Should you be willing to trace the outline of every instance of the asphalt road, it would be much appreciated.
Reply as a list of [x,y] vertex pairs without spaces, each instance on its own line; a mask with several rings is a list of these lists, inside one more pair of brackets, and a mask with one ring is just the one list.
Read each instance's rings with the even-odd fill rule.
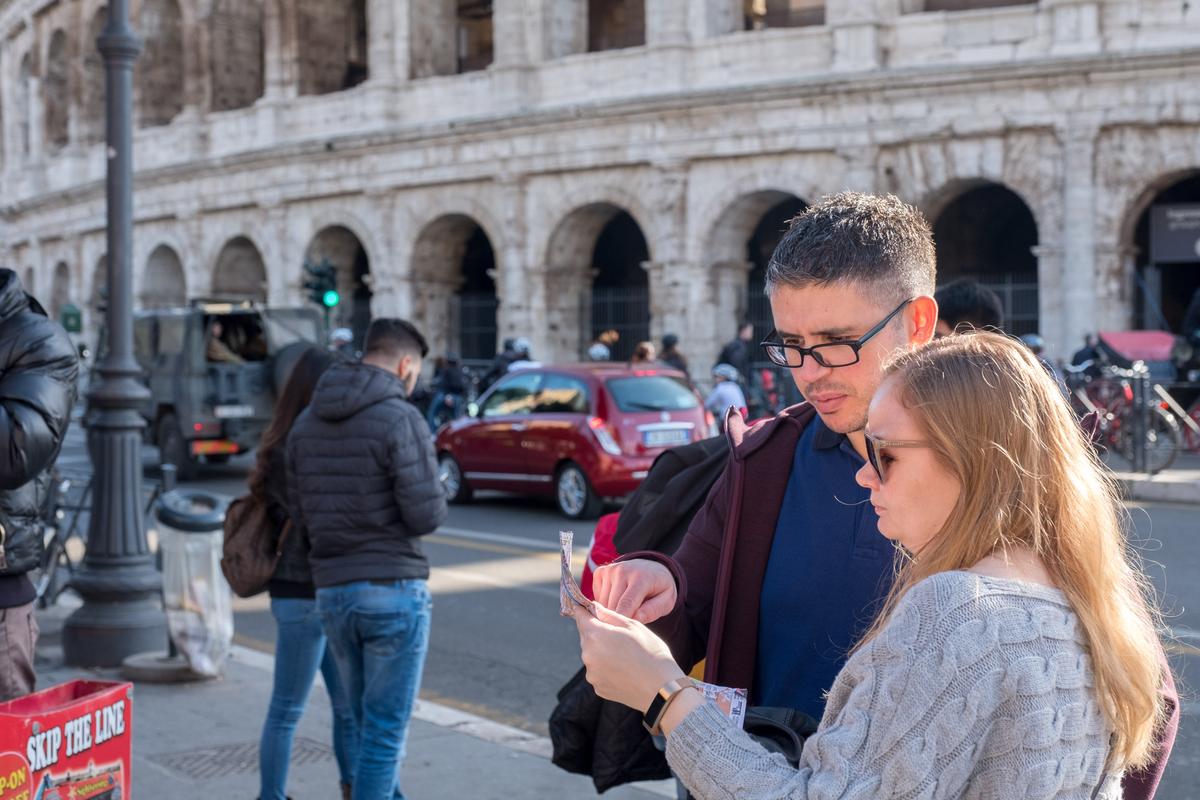
[[[479,497],[473,505],[452,507],[447,526],[424,541],[433,567],[431,586],[434,596],[433,626],[422,691],[423,697],[544,735],[558,688],[579,668],[578,644],[573,624],[558,615],[557,533],[566,525],[549,500],[542,502],[495,495]],[[1167,644],[1184,699],[1184,715],[1178,741],[1158,797],[1164,800],[1193,798],[1200,783],[1200,709],[1194,687],[1200,686],[1200,505],[1129,504],[1134,543],[1159,596],[1172,639]],[[275,631],[267,597],[261,596],[235,603],[236,637],[241,644],[268,652],[274,649]],[[226,464],[206,467],[191,487],[233,495],[241,492],[252,459],[244,456]],[[64,462],[75,468],[87,465],[81,435],[76,433],[63,451]],[[576,574],[591,533],[591,523],[576,526]],[[147,451],[145,463],[151,472],[155,453]]]

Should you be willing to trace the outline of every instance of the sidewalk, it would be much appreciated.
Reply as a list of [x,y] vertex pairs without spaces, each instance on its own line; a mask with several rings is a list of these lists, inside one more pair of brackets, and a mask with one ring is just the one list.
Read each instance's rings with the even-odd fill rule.
[[[135,684],[133,706],[133,798],[169,797],[173,800],[251,800],[258,795],[258,739],[272,688],[272,656],[237,646],[221,680],[175,685]],[[597,797],[589,777],[565,773],[549,762],[549,740],[443,706],[421,701],[411,724],[402,787],[409,798],[463,798],[574,798]],[[330,744],[330,707],[321,685],[316,686],[297,732],[288,787],[293,800],[328,800],[339,796],[337,770]],[[62,665],[61,626],[73,607],[69,593],[56,607],[39,612],[38,675],[41,688],[79,677],[121,679],[116,670],[83,670]],[[655,800],[676,795],[669,781],[616,788],[603,796],[617,800]]]
[[1172,467],[1153,476],[1123,472],[1115,472],[1127,499],[1138,501],[1200,504],[1200,454],[1181,453]]

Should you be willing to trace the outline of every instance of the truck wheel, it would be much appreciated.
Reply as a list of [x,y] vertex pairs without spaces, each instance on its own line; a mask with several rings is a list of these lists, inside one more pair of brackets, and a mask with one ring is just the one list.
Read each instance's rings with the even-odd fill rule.
[[167,413],[160,418],[157,428],[156,440],[160,451],[160,462],[174,465],[178,479],[182,481],[195,479],[198,468],[198,461],[188,453],[188,445],[182,434],[177,418],[173,413]]
[[582,468],[573,462],[566,462],[558,471],[555,484],[557,504],[562,514],[571,519],[593,519],[599,516],[603,507],[603,499],[596,494]]

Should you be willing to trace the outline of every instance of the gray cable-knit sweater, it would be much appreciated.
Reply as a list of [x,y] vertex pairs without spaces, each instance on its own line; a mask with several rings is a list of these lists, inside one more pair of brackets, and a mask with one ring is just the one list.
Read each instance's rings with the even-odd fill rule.
[[1039,585],[958,571],[938,574],[918,583],[905,595],[881,634],[852,656],[834,682],[819,730],[805,743],[799,771],[778,755],[770,755],[709,703],[690,713],[668,737],[667,754],[671,767],[697,798],[798,798],[881,798],[1062,799],[1121,798],[1120,775],[1104,775],[1111,731],[1096,700],[1090,663],[1079,623],[1061,591]]

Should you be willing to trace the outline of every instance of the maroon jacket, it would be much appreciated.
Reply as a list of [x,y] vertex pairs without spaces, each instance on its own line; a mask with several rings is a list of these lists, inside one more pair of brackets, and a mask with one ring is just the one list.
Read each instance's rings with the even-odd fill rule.
[[[817,414],[810,404],[804,403],[784,410],[776,417],[748,428],[737,413],[726,416],[726,435],[732,448],[729,464],[689,526],[687,534],[673,557],[647,550],[624,555],[620,560],[643,558],[664,564],[674,575],[679,593],[674,610],[650,626],[669,646],[677,662],[687,671],[705,658],[705,680],[714,684],[752,689],[755,672],[760,599],[764,577],[796,449],[804,429]],[[1123,782],[1125,800],[1142,800],[1153,797],[1175,739],[1179,719],[1178,696],[1168,669],[1163,692],[1169,716],[1161,734],[1157,762],[1143,772],[1128,774]]]

